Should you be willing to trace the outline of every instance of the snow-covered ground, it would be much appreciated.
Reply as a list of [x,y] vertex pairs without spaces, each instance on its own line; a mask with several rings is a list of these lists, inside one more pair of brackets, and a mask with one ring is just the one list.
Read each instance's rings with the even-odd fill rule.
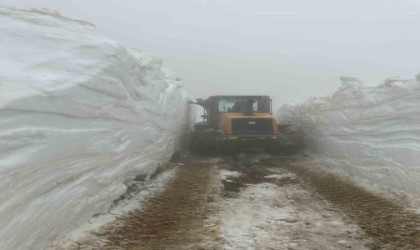
[[223,217],[220,232],[225,241],[224,249],[344,249],[352,247],[356,249],[367,249],[359,237],[360,229],[346,222],[330,208],[327,210],[328,204],[315,199],[311,193],[297,186],[286,186],[280,187],[270,183],[261,183],[247,187],[238,198],[222,201],[222,209],[219,216]]
[[66,18],[44,11],[23,11],[0,5],[0,55],[0,190],[0,249],[42,249],[50,242],[59,238],[80,226],[95,215],[107,212],[112,205],[112,201],[118,199],[127,189],[127,185],[138,175],[150,176],[161,162],[167,161],[179,143],[185,119],[186,97],[174,76],[162,67],[162,61],[148,54],[126,47],[119,43],[98,35],[91,24]]
[[[283,169],[274,167],[266,170],[268,175],[263,178],[260,183],[248,184],[235,196],[221,200],[219,206],[219,213],[210,219],[210,223],[216,223],[211,221],[216,219],[220,227],[220,236],[224,240],[223,249],[346,249],[350,248],[359,249],[367,249],[367,243],[361,230],[358,226],[344,220],[332,205],[304,186],[297,181],[281,183],[287,178],[297,180],[296,175]],[[242,175],[237,171],[231,172],[221,168],[221,181],[227,172],[240,174],[229,174],[229,180],[233,181]],[[252,166],[256,169],[260,169],[264,166]],[[275,180],[276,184],[268,181]]]
[[358,78],[350,77],[341,77],[342,85],[339,90],[328,96],[308,99],[305,103],[294,105],[285,105],[278,111],[278,119],[284,123],[293,123],[303,128],[306,135],[306,144],[315,159],[332,168],[351,176],[361,183],[380,189],[388,188],[392,190],[420,197],[420,75],[413,79],[405,79],[396,77],[387,79],[384,83],[378,86],[370,86]]

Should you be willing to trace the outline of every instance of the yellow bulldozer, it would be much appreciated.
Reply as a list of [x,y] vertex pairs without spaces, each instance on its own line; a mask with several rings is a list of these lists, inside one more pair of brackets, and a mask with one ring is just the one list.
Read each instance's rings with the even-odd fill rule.
[[268,96],[211,96],[206,99],[198,99],[189,103],[199,105],[203,107],[203,121],[195,124],[192,133],[190,146],[192,153],[205,154],[213,153],[217,151],[224,152],[229,152],[244,148],[260,148],[264,149],[270,153],[293,153],[302,148],[303,142],[303,134],[301,130],[289,124],[278,124],[275,118],[272,114],[272,99]]

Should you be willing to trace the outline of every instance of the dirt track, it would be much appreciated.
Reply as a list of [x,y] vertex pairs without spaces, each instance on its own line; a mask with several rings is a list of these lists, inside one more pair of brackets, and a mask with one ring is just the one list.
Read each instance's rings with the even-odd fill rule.
[[311,171],[309,167],[293,157],[243,156],[218,158],[186,157],[179,159],[179,169],[173,180],[169,182],[165,189],[148,200],[143,208],[123,216],[95,233],[96,240],[82,241],[73,249],[321,249],[420,249],[419,217],[405,210],[394,202],[376,196],[334,175]]
[[344,180],[334,175],[325,173],[321,174],[310,170],[306,167],[298,164],[294,164],[289,167],[306,181],[320,194],[330,202],[336,205],[344,214],[348,216],[360,226],[373,242],[372,249],[420,249],[420,217],[408,211],[402,206],[396,202],[379,197],[352,183]]

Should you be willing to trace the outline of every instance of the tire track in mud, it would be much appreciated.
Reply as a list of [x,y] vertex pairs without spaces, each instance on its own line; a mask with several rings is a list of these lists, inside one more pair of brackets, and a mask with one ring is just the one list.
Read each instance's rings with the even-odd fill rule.
[[[419,216],[411,213],[395,202],[379,197],[360,187],[335,175],[311,169],[310,163],[301,161],[294,157],[267,157],[256,162],[251,159],[240,159],[233,157],[218,158],[217,163],[210,158],[187,157],[182,160],[175,178],[169,182],[163,191],[149,199],[141,209],[132,212],[118,219],[113,223],[94,235],[101,241],[99,245],[80,244],[78,249],[219,249],[223,249],[224,239],[220,234],[220,220],[211,220],[212,215],[217,218],[219,197],[224,195],[224,200],[237,197],[249,185],[268,183],[288,187],[296,185],[313,193],[317,193],[324,198],[313,198],[330,202],[330,206],[339,214],[358,225],[364,232],[363,240],[368,236],[370,240],[369,249],[420,249]],[[220,190],[220,180],[217,168],[241,172],[239,177],[222,180],[224,190]],[[284,178],[280,180],[266,178],[268,174],[272,174],[273,167],[278,174],[294,173],[298,178]],[[301,233],[307,233],[308,241],[314,240],[311,230],[316,230],[308,225],[308,229],[297,231],[296,239],[301,238]],[[295,200],[298,205],[300,200]],[[313,210],[302,210],[308,212]]]
[[212,241],[217,245],[218,237],[217,232],[211,228],[204,225],[205,220],[212,209],[210,206],[217,198],[219,191],[214,189],[213,183],[216,169],[212,164],[204,162],[199,159],[190,159],[182,166],[180,166],[176,176],[167,186],[164,191],[148,200],[143,209],[131,212],[120,218],[114,223],[113,223],[96,234],[100,238],[105,238],[106,245],[99,248],[102,249],[200,249],[199,245],[208,244]]
[[378,196],[334,174],[317,172],[310,169],[310,166],[303,166],[300,164],[285,165],[287,169],[295,173],[302,178],[310,185],[321,195],[330,202],[340,208],[342,212],[360,226],[373,243],[371,249],[420,249],[420,217],[406,209],[395,201],[389,200]]
[[258,163],[236,160],[232,158],[226,161],[230,162],[223,167],[230,170],[238,170],[244,174],[233,181],[223,181],[225,189],[225,196],[229,197],[233,196],[248,184],[254,184],[264,182],[270,182],[280,186],[286,184],[291,184],[299,181],[291,179],[286,179],[276,183],[263,178],[267,173],[267,168],[270,166],[281,168],[296,174],[302,181],[332,204],[338,208],[343,215],[356,223],[365,233],[370,239],[371,243],[370,248],[375,249],[420,249],[420,216],[409,211],[403,206],[392,200],[389,200],[374,194],[367,190],[353,183],[333,174],[312,170],[308,164],[301,164],[295,157],[286,156],[284,157],[275,157],[269,158]]

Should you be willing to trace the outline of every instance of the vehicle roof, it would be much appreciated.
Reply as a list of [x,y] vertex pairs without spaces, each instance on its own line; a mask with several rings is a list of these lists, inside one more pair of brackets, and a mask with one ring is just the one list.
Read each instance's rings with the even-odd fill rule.
[[217,96],[212,96],[208,97],[208,99],[212,99],[227,98],[259,98],[263,99],[270,98],[270,96],[264,95],[215,95]]

